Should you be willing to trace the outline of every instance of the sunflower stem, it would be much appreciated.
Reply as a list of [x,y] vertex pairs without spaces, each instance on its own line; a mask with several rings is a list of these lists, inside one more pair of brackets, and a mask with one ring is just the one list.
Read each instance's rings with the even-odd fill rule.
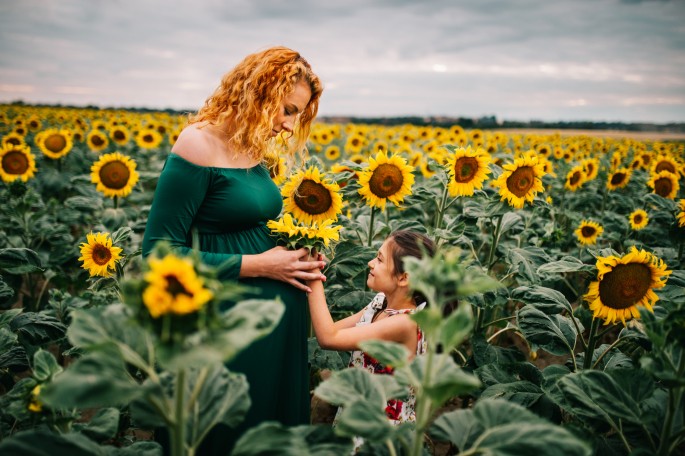
[[[674,417],[682,398],[683,387],[676,388],[670,388],[668,392],[668,402],[663,426],[660,438],[659,448],[657,450],[657,454],[658,456],[670,454],[669,444],[674,436],[671,436],[671,428]],[[676,372],[676,378],[682,378],[685,370],[685,356],[681,352],[678,368]]]
[[369,230],[367,242],[367,246],[371,247],[373,239],[374,233],[373,234],[374,228],[374,223],[375,219],[376,207],[371,207],[371,211],[369,225]]
[[184,396],[185,384],[185,371],[182,367],[177,374],[175,397],[174,425],[172,428],[172,449],[171,447],[172,456],[185,456],[185,418]]
[[585,352],[585,356],[583,364],[583,369],[586,370],[590,368],[592,364],[592,358],[595,347],[597,340],[597,331],[599,324],[599,319],[594,317],[593,318],[591,325],[587,347]]
[[116,194],[113,198],[114,202],[114,208],[117,209],[118,209],[119,205],[119,199],[117,195]]
[[[441,226],[445,210],[445,206],[448,192],[448,185],[449,184],[445,183],[441,199],[438,207],[438,211],[434,228],[437,231]],[[435,243],[437,243],[440,237],[436,235]]]
[[498,215],[496,224],[490,251],[488,257],[487,265],[488,267],[488,273],[490,272],[494,263],[494,256],[499,239],[500,233],[501,223],[504,215]]

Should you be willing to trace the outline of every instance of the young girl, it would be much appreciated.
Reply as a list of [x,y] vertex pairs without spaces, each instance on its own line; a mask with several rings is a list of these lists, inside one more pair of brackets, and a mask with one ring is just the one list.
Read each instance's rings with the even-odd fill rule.
[[[399,343],[408,349],[412,357],[425,353],[425,341],[421,330],[409,315],[423,308],[426,304],[422,296],[417,293],[412,294],[409,288],[409,275],[404,269],[402,258],[409,256],[418,258],[422,256],[422,247],[431,257],[435,250],[434,243],[427,237],[419,233],[405,230],[392,233],[381,246],[376,257],[368,263],[370,271],[367,281],[368,287],[378,293],[368,305],[358,313],[334,323],[325,299],[322,281],[309,281],[308,284],[312,291],[308,296],[311,319],[319,345],[325,349],[345,351],[353,351],[348,367],[362,368],[376,374],[392,374],[394,369],[383,365],[359,349],[359,343],[366,340],[377,339]],[[407,401],[391,400],[387,402],[386,415],[392,424],[415,421],[415,398],[411,390]]]

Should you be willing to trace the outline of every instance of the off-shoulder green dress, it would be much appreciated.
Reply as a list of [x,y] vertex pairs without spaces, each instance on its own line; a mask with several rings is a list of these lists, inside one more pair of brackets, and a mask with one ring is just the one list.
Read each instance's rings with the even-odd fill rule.
[[226,455],[239,436],[248,429],[264,421],[277,421],[287,425],[309,424],[309,384],[307,352],[307,337],[309,326],[306,293],[284,282],[263,278],[238,279],[243,254],[258,254],[274,247],[275,242],[265,224],[268,220],[277,218],[282,208],[283,200],[278,188],[273,182],[267,169],[261,164],[251,168],[223,168],[198,166],[171,152],[167,158],[156,188],[143,240],[143,255],[148,255],[156,242],[166,240],[183,252],[190,251],[193,230],[197,231],[203,262],[214,265],[230,262],[222,275],[222,280],[236,280],[259,290],[258,294],[249,297],[268,299],[280,296],[286,307],[282,320],[270,335],[252,344],[227,366],[231,371],[244,373],[248,379],[252,405],[243,424],[234,430],[221,424],[212,431],[196,454]]

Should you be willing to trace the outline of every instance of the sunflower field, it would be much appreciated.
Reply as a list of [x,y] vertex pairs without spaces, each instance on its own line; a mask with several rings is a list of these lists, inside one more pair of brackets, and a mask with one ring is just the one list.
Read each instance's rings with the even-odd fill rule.
[[[292,248],[304,246],[323,251],[328,258],[326,295],[335,320],[359,311],[375,294],[366,287],[367,264],[389,233],[402,228],[424,232],[439,245],[436,257],[406,262],[414,287],[428,297],[431,305],[413,316],[428,337],[428,353],[410,361],[401,346],[372,340],[361,348],[396,371],[391,377],[346,368],[348,354],[320,349],[314,337],[309,340],[312,423],[294,428],[267,422],[245,433],[231,454],[350,454],[355,436],[365,440],[358,454],[417,455],[427,454],[668,455],[685,453],[685,232],[685,143],[549,134],[514,134],[503,131],[431,126],[316,123],[312,128],[307,156],[288,164],[275,140],[266,162],[285,202],[280,219],[267,223],[279,242]],[[218,423],[237,426],[250,406],[245,378],[226,369],[225,363],[276,326],[284,309],[279,301],[240,300],[242,285],[218,280],[219,269],[202,263],[196,255],[181,256],[163,243],[145,260],[140,249],[157,177],[187,118],[169,113],[2,105],[0,119],[0,455],[154,455],[163,454],[153,435],[161,427],[169,435],[173,456],[194,455],[207,432]],[[384,405],[410,384],[417,394],[417,423],[391,426]],[[219,311],[219,301],[241,301],[226,312]],[[330,425],[337,406],[344,406],[336,427]]]

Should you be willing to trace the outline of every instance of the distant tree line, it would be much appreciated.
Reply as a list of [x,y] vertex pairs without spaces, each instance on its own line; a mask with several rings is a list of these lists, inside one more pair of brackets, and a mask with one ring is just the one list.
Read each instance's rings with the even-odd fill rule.
[[[392,126],[406,124],[421,126],[437,126],[449,128],[454,125],[458,125],[466,129],[496,129],[519,128],[554,129],[596,130],[639,131],[679,133],[685,132],[685,123],[681,122],[663,123],[645,123],[588,121],[557,121],[553,122],[538,120],[521,121],[517,120],[499,120],[493,115],[476,118],[466,117],[432,116],[372,117],[337,116],[319,116],[319,121],[335,123],[354,123]],[[141,113],[165,112],[171,115],[185,115],[195,110],[158,109],[135,107],[101,107],[93,105],[79,106],[56,104],[29,104],[20,100],[9,104],[13,105],[47,107],[55,107],[79,109],[102,109],[123,110]]]

